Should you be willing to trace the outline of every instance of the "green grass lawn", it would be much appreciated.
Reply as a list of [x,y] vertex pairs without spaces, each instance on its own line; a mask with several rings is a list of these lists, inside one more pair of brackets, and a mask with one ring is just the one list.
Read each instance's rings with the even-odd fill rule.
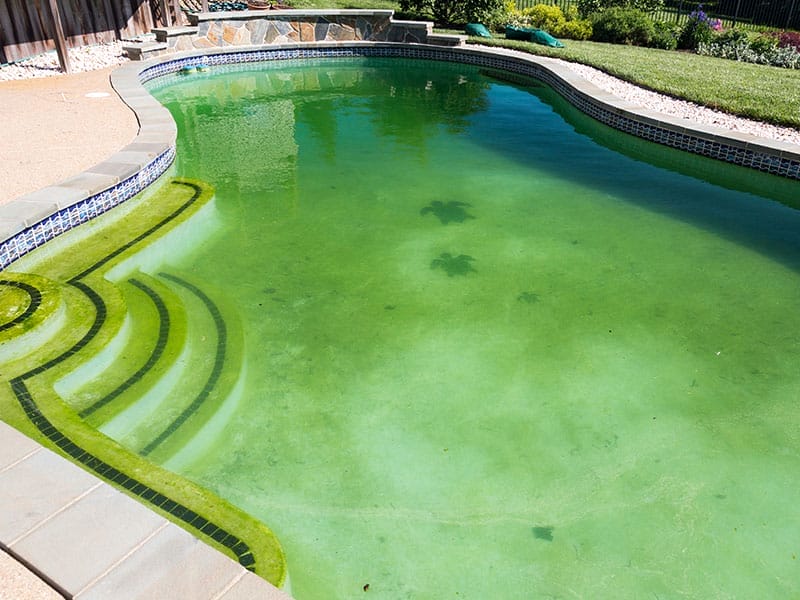
[[551,48],[526,42],[507,40],[498,37],[493,39],[471,38],[469,42],[510,48],[539,55],[555,57],[592,66],[646,88],[727,112],[767,122],[800,128],[800,70],[785,69],[698,55],[692,53],[583,41],[564,40],[565,48]]
[[[625,80],[655,91],[733,114],[800,129],[800,71],[733,61],[689,53],[585,41],[564,40],[565,48],[551,48],[527,42],[507,40],[500,36],[491,39],[470,38],[470,43],[507,47],[538,55],[551,56],[592,66]],[[298,8],[375,9],[392,9],[399,13],[399,3],[394,0],[293,0],[292,5]],[[414,18],[413,14],[397,14],[398,18]]]

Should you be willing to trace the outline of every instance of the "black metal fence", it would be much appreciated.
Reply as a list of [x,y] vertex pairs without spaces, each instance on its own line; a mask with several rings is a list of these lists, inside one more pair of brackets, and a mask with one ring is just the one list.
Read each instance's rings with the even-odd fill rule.
[[[687,21],[691,13],[700,7],[710,18],[719,18],[726,27],[736,26],[746,28],[771,28],[800,30],[800,0],[712,0],[705,2],[694,0],[665,0],[664,8],[653,14],[659,20],[681,24]],[[524,8],[539,4],[554,4],[565,10],[571,6],[577,6],[577,0],[516,0],[517,8]]]

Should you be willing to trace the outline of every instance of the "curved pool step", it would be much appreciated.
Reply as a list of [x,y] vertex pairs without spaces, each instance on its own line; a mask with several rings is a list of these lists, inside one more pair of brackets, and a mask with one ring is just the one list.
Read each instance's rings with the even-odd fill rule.
[[[186,315],[186,335],[184,352],[181,361],[186,367],[181,376],[170,382],[170,389],[159,398],[143,398],[132,405],[116,419],[116,430],[126,432],[117,440],[124,445],[161,463],[177,453],[194,440],[193,447],[197,448],[196,434],[213,420],[216,413],[224,407],[229,407],[236,402],[238,385],[242,374],[242,332],[236,313],[226,307],[221,295],[209,293],[184,274],[173,273],[159,273],[159,280],[171,289],[180,300]],[[140,409],[141,403],[148,404],[147,415]],[[101,431],[111,434],[104,426]]]
[[100,356],[109,342],[124,333],[126,309],[125,302],[119,290],[110,281],[97,287],[101,291],[89,290],[91,295],[71,282],[64,283],[49,282],[58,289],[58,303],[45,318],[28,324],[28,331],[24,331],[19,337],[24,341],[36,340],[37,344],[27,347],[12,360],[4,363],[5,376],[10,377],[27,372],[30,376],[49,371],[57,366],[60,373],[74,372],[76,378],[86,378],[98,364],[86,365],[87,358]]
[[36,352],[39,348],[54,342],[66,323],[66,309],[62,284],[37,275],[9,273],[4,272],[0,278],[0,363],[8,363],[22,358]]
[[68,391],[62,382],[56,389],[86,421],[99,428],[112,437],[118,437],[103,428],[144,396],[163,393],[163,382],[173,371],[181,356],[186,340],[186,316],[181,301],[169,288],[147,274],[137,273],[118,285],[127,301],[126,324],[117,337],[101,352],[111,357],[103,369],[94,369],[92,377],[82,379],[79,387]]
[[[262,523],[199,486],[148,461],[94,429],[55,391],[55,382],[65,380],[76,370],[88,380],[96,378],[95,367],[104,371],[120,354],[113,351],[114,344],[124,347],[127,334],[133,340],[137,321],[127,308],[135,292],[148,293],[127,280],[135,279],[154,291],[153,277],[137,274],[137,267],[153,271],[154,243],[173,231],[185,245],[196,245],[215,225],[212,188],[198,181],[174,179],[164,186],[157,196],[143,197],[142,204],[131,207],[137,217],[125,220],[111,219],[103,226],[84,229],[78,239],[65,239],[60,253],[33,253],[16,265],[59,285],[69,326],[57,329],[38,350],[4,365],[2,377],[9,385],[4,401],[13,399],[8,415],[12,420],[85,468],[164,515],[249,569],[282,586],[286,576],[285,558],[275,535]],[[28,310],[25,292],[20,292],[6,313],[9,323]],[[223,369],[222,382],[210,396],[226,397],[224,380],[234,380],[241,362],[233,361],[233,375],[226,375],[228,368]],[[187,418],[184,426],[178,425],[179,432],[209,421],[209,418]],[[191,413],[203,417],[216,403],[204,402]],[[183,302],[174,301],[179,310],[170,314],[170,327],[175,323],[174,314],[184,313]],[[135,369],[126,371],[129,378],[149,362],[140,358]],[[63,384],[67,390],[81,388],[80,375],[73,385]],[[165,262],[176,260],[175,253],[169,253]],[[202,230],[198,234],[194,219],[198,218]],[[174,379],[181,381],[193,377],[189,374]],[[164,301],[170,311],[173,301]],[[69,243],[79,244],[78,252]],[[148,260],[139,260],[143,252]],[[161,363],[163,356],[151,362]],[[40,316],[46,312],[30,311]]]

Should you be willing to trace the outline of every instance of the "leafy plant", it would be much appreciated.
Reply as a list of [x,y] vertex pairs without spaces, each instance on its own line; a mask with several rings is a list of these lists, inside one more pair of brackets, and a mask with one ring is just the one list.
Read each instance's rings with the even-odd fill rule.
[[721,21],[717,19],[712,19],[702,10],[702,5],[698,5],[697,9],[690,14],[687,22],[682,31],[678,41],[678,47],[682,49],[688,49],[693,50],[697,49],[700,44],[708,44],[714,39],[715,31],[720,31],[722,27]]
[[793,47],[800,52],[800,32],[788,31],[783,31],[778,34],[778,46],[782,48]]
[[560,37],[575,40],[586,40],[591,39],[593,32],[591,21],[587,19],[578,19],[574,20],[567,20],[561,27],[558,33],[554,34]]
[[508,10],[508,23],[518,27],[529,27],[544,30],[556,37],[581,40],[590,39],[592,32],[591,22],[585,19],[580,19],[576,9],[572,8],[565,14],[559,6],[547,4],[538,4],[522,10],[517,10],[515,4],[512,2],[507,4]]
[[528,18],[532,26],[549,32],[554,35],[558,35],[555,32],[566,20],[561,8],[555,5],[539,4],[522,10],[523,16]]
[[400,0],[399,4],[402,11],[429,14],[434,20],[437,25],[442,26],[459,23],[492,21],[492,15],[502,8],[502,0]]
[[630,8],[640,10],[646,13],[652,13],[663,8],[664,4],[664,0],[577,0],[577,9],[580,16],[586,18],[612,8]]
[[596,41],[630,45],[647,46],[654,33],[654,25],[646,13],[638,9],[615,7],[603,11],[597,15],[593,23],[593,34],[592,39]]
[[650,47],[668,50],[674,50],[677,48],[678,38],[680,34],[680,27],[673,24],[660,21],[653,21],[653,33],[647,45]]
[[778,47],[779,41],[774,35],[766,34],[759,34],[749,39],[749,47],[755,52],[761,54],[766,54]]
[[752,37],[745,33],[737,30],[730,30],[714,38],[711,42],[699,44],[697,50],[698,54],[746,62],[796,69],[800,68],[800,51],[793,46],[778,46],[779,38],[773,35],[760,34]]

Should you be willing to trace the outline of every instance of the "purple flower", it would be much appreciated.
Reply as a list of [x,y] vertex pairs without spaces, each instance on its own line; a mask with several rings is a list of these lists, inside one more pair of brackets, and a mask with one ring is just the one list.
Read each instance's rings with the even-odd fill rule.
[[701,22],[707,22],[708,18],[707,14],[702,10],[702,4],[699,4],[695,10],[690,14],[690,19],[695,20]]

